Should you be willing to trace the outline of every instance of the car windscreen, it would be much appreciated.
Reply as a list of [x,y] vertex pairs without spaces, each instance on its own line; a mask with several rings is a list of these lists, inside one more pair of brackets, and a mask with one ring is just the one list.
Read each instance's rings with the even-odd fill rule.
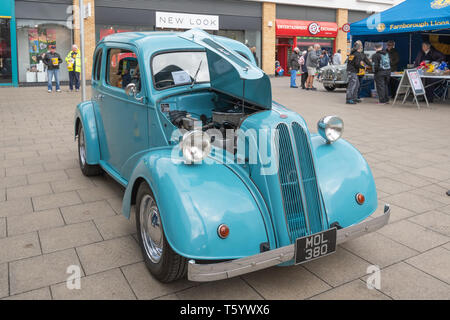
[[159,54],[153,57],[152,62],[151,61],[153,79],[155,88],[160,90],[171,87],[192,84],[195,78],[195,83],[202,83],[210,81],[210,77],[206,52],[198,51],[180,51],[176,52],[168,52]]

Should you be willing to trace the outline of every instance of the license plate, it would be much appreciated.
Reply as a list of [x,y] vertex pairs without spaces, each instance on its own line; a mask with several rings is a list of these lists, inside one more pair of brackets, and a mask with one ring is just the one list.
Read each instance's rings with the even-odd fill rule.
[[335,252],[336,248],[337,229],[333,228],[322,232],[296,239],[295,250],[295,264],[299,264],[317,259]]

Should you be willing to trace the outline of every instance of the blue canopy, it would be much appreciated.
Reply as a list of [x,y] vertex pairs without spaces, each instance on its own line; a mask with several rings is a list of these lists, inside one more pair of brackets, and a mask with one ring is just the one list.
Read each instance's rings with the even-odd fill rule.
[[391,8],[380,13],[373,14],[367,18],[351,24],[350,32],[352,36],[357,35],[378,35],[398,33],[404,33],[446,29],[450,28],[450,0],[407,0]]

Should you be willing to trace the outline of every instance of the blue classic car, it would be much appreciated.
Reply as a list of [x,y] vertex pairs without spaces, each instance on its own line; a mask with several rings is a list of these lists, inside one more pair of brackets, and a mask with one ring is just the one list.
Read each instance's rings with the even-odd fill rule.
[[390,211],[388,204],[380,215],[366,220],[377,208],[377,195],[373,177],[366,161],[352,145],[342,139],[343,123],[339,117],[327,116],[318,121],[318,134],[311,134],[302,116],[272,101],[270,78],[256,66],[253,55],[246,46],[236,41],[210,35],[200,30],[195,29],[182,33],[124,33],[107,36],[99,42],[95,51],[92,76],[92,99],[77,105],[75,117],[75,135],[78,139],[79,164],[86,177],[106,172],[124,187],[123,213],[128,219],[134,204],[138,237],[146,265],[154,277],[163,282],[170,282],[185,276],[194,281],[210,281],[228,278],[277,265],[283,266],[303,263],[334,253],[338,244],[381,228],[388,222]]

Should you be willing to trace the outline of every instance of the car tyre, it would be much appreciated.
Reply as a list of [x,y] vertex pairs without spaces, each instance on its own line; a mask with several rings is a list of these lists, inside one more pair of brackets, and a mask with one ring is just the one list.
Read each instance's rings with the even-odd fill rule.
[[102,170],[100,166],[98,165],[89,165],[86,160],[86,149],[85,134],[84,129],[81,123],[79,124],[78,133],[78,152],[80,169],[85,176],[96,176],[102,174]]
[[337,88],[333,86],[324,86],[324,87],[327,91],[331,91],[330,92],[335,90]]
[[187,272],[187,259],[179,255],[172,249],[165,236],[158,208],[153,194],[147,183],[143,182],[139,187],[136,198],[136,225],[139,242],[146,266],[152,275],[161,282],[166,283],[172,282],[184,277]]

